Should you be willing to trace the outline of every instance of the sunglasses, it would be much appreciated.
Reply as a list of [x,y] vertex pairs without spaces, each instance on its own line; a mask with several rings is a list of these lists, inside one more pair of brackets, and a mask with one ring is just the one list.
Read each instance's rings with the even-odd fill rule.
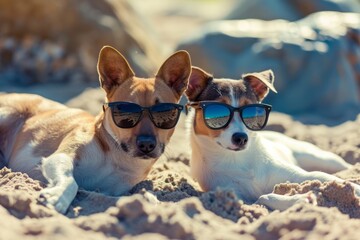
[[104,104],[104,109],[108,106],[111,110],[113,120],[116,125],[120,128],[132,128],[136,126],[142,118],[144,112],[147,112],[150,118],[154,125],[158,128],[165,129],[169,129],[174,128],[178,121],[183,107],[182,105],[171,103],[161,103],[154,105],[150,107],[143,107],[137,104],[129,102],[110,102]]
[[236,110],[239,114],[244,124],[248,129],[256,131],[263,129],[267,123],[269,114],[271,110],[271,105],[263,104],[251,104],[240,107],[237,108],[227,104],[218,102],[192,102],[187,104],[187,107],[193,107],[196,109],[203,109],[203,117],[206,124],[208,128],[216,130],[219,129],[226,128],[231,121]]

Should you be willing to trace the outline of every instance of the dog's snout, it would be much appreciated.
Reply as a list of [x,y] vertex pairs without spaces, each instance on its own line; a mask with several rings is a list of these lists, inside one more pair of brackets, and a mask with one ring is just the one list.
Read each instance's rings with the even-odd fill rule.
[[248,137],[247,134],[239,132],[237,132],[232,135],[232,143],[237,146],[241,147],[245,146],[248,141]]
[[155,149],[156,145],[156,139],[154,136],[148,135],[139,135],[136,140],[136,144],[139,150],[142,152],[146,154],[149,153]]

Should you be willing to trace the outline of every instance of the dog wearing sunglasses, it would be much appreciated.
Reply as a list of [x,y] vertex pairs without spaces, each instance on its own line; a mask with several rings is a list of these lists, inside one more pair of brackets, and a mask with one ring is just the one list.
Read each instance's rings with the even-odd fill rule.
[[6,94],[0,96],[0,165],[9,167],[14,171],[26,172],[31,177],[45,182],[49,185],[40,193],[39,200],[45,204],[53,207],[61,213],[65,213],[77,193],[79,187],[91,191],[98,191],[108,195],[119,196],[144,179],[157,159],[161,156],[174,131],[174,127],[178,120],[182,107],[177,104],[188,84],[188,79],[191,72],[191,66],[189,54],[185,51],[176,52],[165,61],[154,78],[137,78],[126,60],[118,51],[111,47],[105,45],[100,52],[97,66],[101,87],[106,93],[106,103],[101,113],[96,118],[79,109],[71,109],[60,104],[35,95],[25,94]]
[[[279,133],[268,131],[257,132],[265,127],[272,106],[261,103],[270,90],[276,92],[274,85],[274,73],[270,70],[242,75],[240,80],[224,79],[217,79],[200,68],[193,67],[186,93],[189,100],[188,106],[196,109],[190,112],[189,124],[192,152],[190,164],[192,177],[198,181],[204,191],[214,190],[218,187],[233,189],[240,199],[247,203],[256,203],[265,205],[271,209],[283,210],[298,202],[315,202],[315,197],[312,193],[292,196],[285,196],[272,193],[274,185],[288,181],[298,183],[308,180],[333,181],[344,181],[330,174],[351,167],[342,158],[330,152],[324,151],[309,143],[293,139]],[[353,184],[356,194],[360,196],[360,186]]]

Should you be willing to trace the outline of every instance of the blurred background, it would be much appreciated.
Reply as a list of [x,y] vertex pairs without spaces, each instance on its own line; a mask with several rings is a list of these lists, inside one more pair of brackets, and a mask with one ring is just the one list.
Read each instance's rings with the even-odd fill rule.
[[99,111],[105,95],[99,88],[96,64],[99,51],[103,45],[112,45],[125,55],[138,77],[153,76],[161,64],[170,54],[179,49],[186,49],[191,55],[193,65],[201,67],[215,76],[239,79],[243,73],[272,69],[275,74],[275,85],[279,94],[271,93],[265,102],[272,104],[275,111],[286,113],[305,123],[334,125],[349,120],[354,120],[360,112],[360,0],[221,0],[67,0],[58,1],[38,0],[0,0],[0,92],[23,92],[36,93],[71,106],[83,108],[95,114]]

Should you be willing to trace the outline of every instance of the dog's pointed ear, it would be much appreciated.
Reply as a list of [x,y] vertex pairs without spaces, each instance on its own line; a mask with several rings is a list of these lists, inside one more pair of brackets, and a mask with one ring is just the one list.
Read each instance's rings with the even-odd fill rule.
[[275,79],[274,74],[271,70],[267,70],[261,72],[249,73],[242,75],[242,79],[247,83],[254,92],[256,95],[259,101],[261,101],[266,97],[269,92],[269,89],[276,93],[278,93],[277,92],[274,86],[274,81]]
[[126,80],[134,76],[135,74],[122,54],[118,52],[115,48],[109,46],[105,46],[100,50],[97,67],[100,83],[102,88],[108,93],[111,91],[114,86],[120,85]]
[[187,89],[185,93],[187,97],[190,101],[196,101],[197,98],[206,87],[208,84],[213,78],[213,76],[205,71],[198,67],[193,66],[189,81],[189,84]]
[[185,51],[178,51],[169,57],[162,65],[156,75],[156,77],[164,81],[174,92],[177,98],[179,99],[187,87],[191,70],[191,64],[190,55]]

